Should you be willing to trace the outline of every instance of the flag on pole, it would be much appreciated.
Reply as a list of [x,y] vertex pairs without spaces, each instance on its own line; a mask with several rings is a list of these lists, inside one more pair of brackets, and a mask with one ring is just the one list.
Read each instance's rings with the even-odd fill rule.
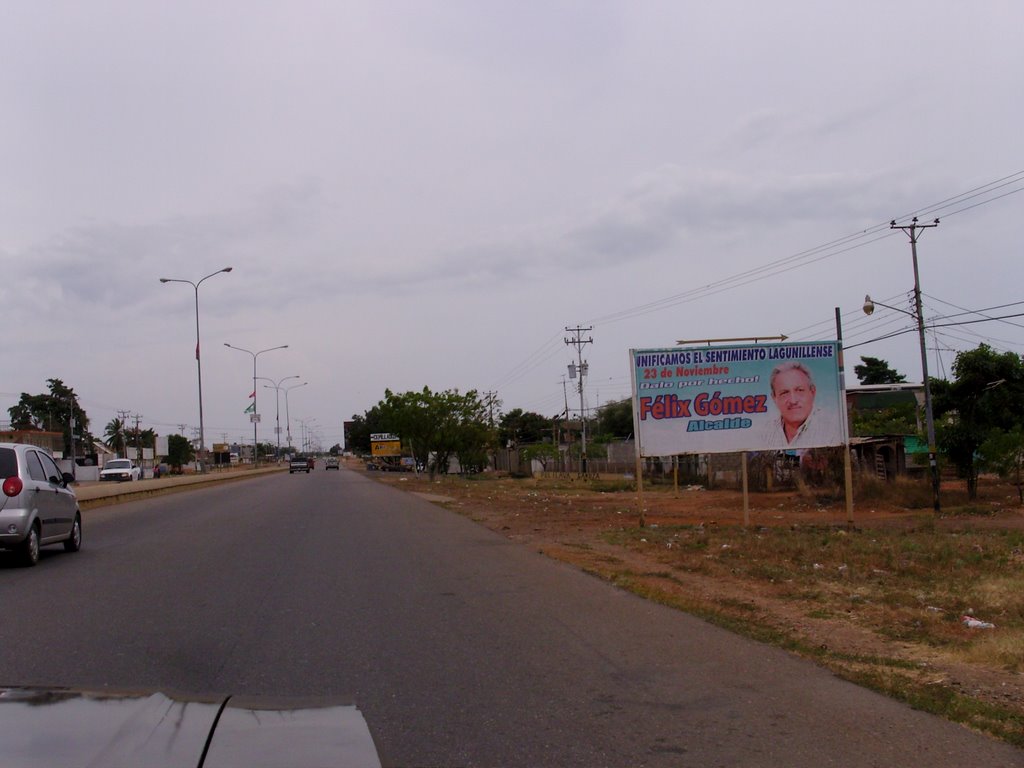
[[256,396],[256,391],[254,390],[249,396],[250,399],[254,399]]
[[243,413],[254,413],[255,411],[255,402],[249,405],[249,407],[245,409]]
[[196,357],[197,361],[200,360],[200,346],[198,341],[197,340],[196,351]]

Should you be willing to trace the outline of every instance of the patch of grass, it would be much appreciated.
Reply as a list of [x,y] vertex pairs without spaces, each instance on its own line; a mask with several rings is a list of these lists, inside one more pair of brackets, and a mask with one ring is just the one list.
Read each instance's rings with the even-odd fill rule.
[[885,481],[869,475],[860,475],[854,485],[854,494],[858,504],[875,504],[882,503],[907,509],[929,509],[933,503],[932,489],[927,479],[915,479],[900,477],[890,481]]
[[813,646],[779,629],[748,618],[757,609],[741,601],[720,601],[713,606],[694,602],[666,592],[639,579],[635,573],[623,572],[610,579],[617,585],[647,599],[684,610],[730,631],[783,648],[818,661],[841,677],[855,683],[884,693],[907,703],[914,708],[944,717],[990,734],[1017,746],[1024,746],[1024,717],[1019,712],[963,695],[947,686],[922,682],[915,676],[920,667],[914,662],[896,658],[835,652],[823,646]]
[[[884,529],[854,532],[824,527],[769,528],[752,532],[729,526],[711,528],[678,526],[653,529],[624,529],[604,533],[604,542],[651,554],[663,563],[683,572],[700,572],[753,583],[778,585],[776,597],[795,603],[806,602],[808,610],[833,616],[850,615],[885,636],[935,647],[956,646],[964,642],[958,617],[972,608],[976,616],[990,620],[998,616],[1001,631],[1024,635],[1024,560],[1020,532],[970,531],[953,534],[928,527],[908,531]],[[989,662],[1004,667],[1009,653],[1000,649]]]
[[923,683],[910,676],[879,667],[874,666],[867,669],[836,669],[836,674],[852,682],[880,691],[905,702],[914,708],[944,717],[988,733],[1017,746],[1024,746],[1024,717],[1010,709],[978,700],[961,694],[947,686]]
[[989,517],[995,514],[996,508],[975,503],[967,503],[960,505],[945,505],[942,511],[943,515],[949,517]]
[[756,612],[760,609],[756,605],[748,601],[737,600],[726,598],[718,600],[718,604],[725,608],[733,609],[745,613],[751,613]]
[[806,617],[814,619],[830,619],[834,618],[836,614],[832,611],[818,608],[807,612]]
[[960,656],[967,661],[988,663],[997,662],[1002,668],[1015,672],[1021,672],[1024,667],[1024,633],[1002,633],[996,630],[979,638],[968,647],[960,652]]
[[592,551],[593,547],[590,543],[577,541],[560,541],[559,543],[566,548],[584,551]]
[[631,480],[623,479],[621,480],[603,480],[591,481],[588,486],[590,490],[601,493],[630,493],[635,492],[636,488],[635,481]]

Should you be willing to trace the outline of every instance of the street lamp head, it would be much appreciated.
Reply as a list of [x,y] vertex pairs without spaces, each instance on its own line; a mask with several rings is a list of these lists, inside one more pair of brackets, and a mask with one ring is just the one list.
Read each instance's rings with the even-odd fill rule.
[[228,273],[232,271],[234,267],[228,266],[219,271],[223,272]]
[[169,281],[169,279],[165,278],[159,278],[159,282],[164,283],[170,282]]
[[870,316],[874,312],[875,306],[870,296],[866,294],[863,306],[863,310],[865,314]]

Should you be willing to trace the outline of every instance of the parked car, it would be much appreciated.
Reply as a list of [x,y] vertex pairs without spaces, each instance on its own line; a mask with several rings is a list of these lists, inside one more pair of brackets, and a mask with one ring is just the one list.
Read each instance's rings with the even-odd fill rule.
[[326,458],[324,468],[326,470],[332,469],[340,471],[340,464],[338,458],[335,456],[331,456]]
[[293,457],[289,463],[289,474],[296,472],[304,472],[308,474],[311,468],[310,463],[312,461],[302,457]]
[[99,475],[100,481],[134,481],[140,479],[141,475],[141,470],[132,460],[126,459],[114,459],[107,461]]
[[82,538],[81,512],[71,484],[75,478],[69,473],[62,472],[48,452],[34,446],[0,442],[0,477],[2,481],[2,493],[0,497],[0,549],[16,552],[24,565],[33,566],[39,561],[41,546],[62,543],[66,551],[75,552],[80,549]]

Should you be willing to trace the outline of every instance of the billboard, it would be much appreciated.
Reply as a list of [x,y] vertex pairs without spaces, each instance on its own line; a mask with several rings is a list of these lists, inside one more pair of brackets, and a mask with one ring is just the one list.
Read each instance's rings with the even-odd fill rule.
[[371,456],[376,457],[392,457],[401,456],[401,443],[398,436],[388,433],[375,433],[371,435]]
[[774,450],[790,450],[841,445],[847,442],[846,408],[839,371],[840,346],[836,341],[691,347],[629,351],[633,388],[634,427],[641,456]]

